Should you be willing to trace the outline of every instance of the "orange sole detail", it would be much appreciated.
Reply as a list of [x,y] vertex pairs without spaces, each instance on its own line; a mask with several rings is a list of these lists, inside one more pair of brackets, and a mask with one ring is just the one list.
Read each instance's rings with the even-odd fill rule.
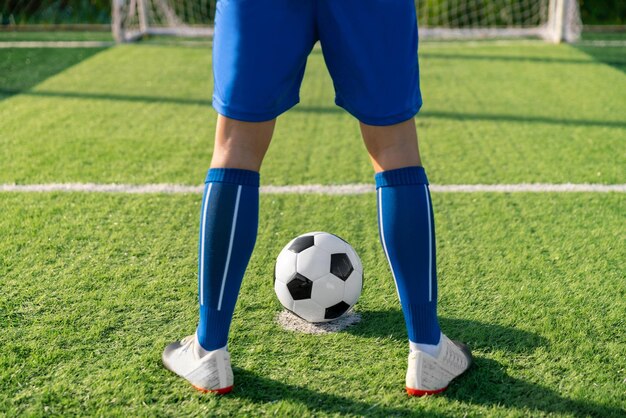
[[410,396],[418,396],[418,397],[437,394],[443,392],[443,391],[448,388],[446,387],[440,389],[432,390],[422,390],[406,387],[407,394]]
[[197,386],[193,385],[192,385],[194,388],[201,392],[206,393],[213,393],[217,394],[222,395],[226,394],[232,391],[233,387],[234,386],[231,386],[219,389],[213,390],[201,388]]

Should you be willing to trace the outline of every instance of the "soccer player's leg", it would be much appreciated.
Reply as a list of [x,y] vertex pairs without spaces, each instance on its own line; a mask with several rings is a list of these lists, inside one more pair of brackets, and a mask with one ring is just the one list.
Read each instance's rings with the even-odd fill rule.
[[233,377],[227,345],[229,329],[243,276],[255,244],[258,223],[259,171],[263,157],[270,143],[276,117],[296,103],[307,57],[316,39],[311,1],[294,2],[287,0],[257,0],[253,2],[218,2],[214,42],[214,85],[213,105],[219,114],[212,162],[206,178],[201,210],[198,273],[200,320],[195,334],[167,346],[163,354],[163,362],[166,367],[187,380],[199,390],[226,394],[233,388]]
[[389,262],[402,308],[408,333],[410,350],[406,380],[406,389],[409,394],[419,396],[441,392],[447,387],[450,381],[464,372],[472,362],[471,354],[465,345],[450,340],[441,332],[437,318],[437,287],[436,254],[434,219],[427,177],[420,160],[414,118],[407,121],[389,126],[372,126],[361,123],[362,134],[376,173],[379,232],[382,246]]
[[255,244],[258,220],[259,190],[259,169],[272,137],[275,120],[254,123],[234,120],[220,115],[217,122],[214,155],[206,178],[201,210],[198,257],[198,287],[200,310],[200,318],[195,334],[167,346],[163,354],[163,363],[167,368],[185,378],[197,389],[224,394],[233,388],[233,377],[227,343],[229,329],[244,273]]
[[422,106],[417,55],[417,26],[414,2],[407,0],[396,1],[374,0],[363,2],[356,0],[333,1],[322,0],[319,15],[319,34],[323,52],[336,89],[336,103],[356,117],[361,123],[362,134],[376,172],[380,240],[390,265],[402,307],[410,342],[409,364],[406,381],[407,392],[411,395],[434,394],[445,389],[450,381],[465,371],[471,362],[471,355],[465,346],[453,342],[441,333],[437,318],[437,286],[434,220],[427,179],[420,160],[413,117]]

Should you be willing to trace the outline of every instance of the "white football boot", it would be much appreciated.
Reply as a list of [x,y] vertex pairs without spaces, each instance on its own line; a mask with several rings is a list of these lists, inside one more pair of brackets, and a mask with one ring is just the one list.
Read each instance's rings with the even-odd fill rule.
[[452,380],[466,371],[470,366],[472,362],[472,355],[468,347],[462,343],[450,340],[445,335],[441,334],[441,344],[437,356],[433,356],[422,351],[417,350],[410,353],[408,359],[408,368],[406,376],[406,387],[407,393],[411,396],[421,396],[435,394],[444,391]]
[[220,349],[207,352],[199,345],[195,334],[186,337],[181,340],[168,345],[165,349],[162,355],[162,360],[165,367],[188,381],[197,389],[203,392],[212,392],[220,394],[224,394],[230,392],[233,387],[233,374],[230,362],[230,353],[225,349]]

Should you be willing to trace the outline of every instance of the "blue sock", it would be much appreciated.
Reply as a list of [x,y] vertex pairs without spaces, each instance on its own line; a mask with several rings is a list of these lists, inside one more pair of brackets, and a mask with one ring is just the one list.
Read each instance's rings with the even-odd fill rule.
[[199,248],[199,290],[200,318],[197,330],[197,337],[200,344],[205,350],[213,350],[226,347],[229,329],[242,280],[256,240],[258,224],[259,198],[259,173],[247,170],[218,168],[209,170],[206,178],[201,213]]
[[427,178],[423,167],[407,167],[378,173],[375,177],[376,181],[380,239],[390,265],[400,300],[410,341],[414,343],[438,345],[441,333],[437,318],[437,290],[434,222]]

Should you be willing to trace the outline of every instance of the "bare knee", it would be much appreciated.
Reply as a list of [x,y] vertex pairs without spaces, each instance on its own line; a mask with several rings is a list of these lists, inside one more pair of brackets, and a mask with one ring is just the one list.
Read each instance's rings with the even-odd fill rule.
[[272,120],[263,122],[246,122],[236,120],[220,115],[218,117],[215,138],[215,144],[211,163],[211,167],[216,168],[235,168],[259,171],[262,162],[271,141],[276,120]]
[[363,138],[375,171],[377,172],[411,166],[417,166],[421,165],[421,161],[419,153],[415,123],[413,119],[398,124],[387,126],[374,126],[361,123],[360,125]]

